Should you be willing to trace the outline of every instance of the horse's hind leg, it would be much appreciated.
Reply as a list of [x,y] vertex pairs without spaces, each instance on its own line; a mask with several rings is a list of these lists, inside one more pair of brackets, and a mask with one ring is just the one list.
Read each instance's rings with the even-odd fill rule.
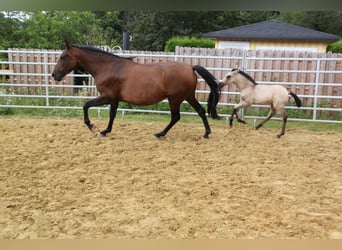
[[277,135],[278,139],[279,138],[285,134],[286,125],[287,121],[287,117],[288,117],[285,111],[284,110],[282,114],[283,120],[282,129],[280,134]]
[[272,106],[271,109],[267,117],[256,126],[256,129],[259,129],[261,127],[276,114],[276,112],[274,108]]
[[194,108],[201,118],[205,127],[205,134],[202,136],[205,138],[209,138],[209,133],[210,135],[211,131],[207,118],[205,114],[205,110],[195,98],[195,97],[193,94],[192,96],[186,99],[190,105]]
[[106,136],[106,134],[112,131],[112,128],[114,120],[116,115],[118,104],[119,103],[115,103],[110,105],[110,112],[109,121],[108,125],[106,129],[100,132],[100,135],[105,136]]
[[169,99],[171,115],[171,120],[169,124],[165,127],[165,129],[160,132],[155,134],[156,137],[159,138],[165,136],[169,130],[173,127],[173,125],[179,121],[180,117],[180,103],[176,104],[171,104],[171,103]]

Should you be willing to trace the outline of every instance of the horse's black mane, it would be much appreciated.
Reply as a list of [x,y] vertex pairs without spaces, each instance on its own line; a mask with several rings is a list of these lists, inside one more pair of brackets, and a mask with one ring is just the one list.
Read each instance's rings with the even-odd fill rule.
[[112,53],[108,52],[105,51],[95,47],[91,46],[81,45],[77,45],[73,44],[72,46],[78,48],[87,50],[93,52],[102,54],[112,56],[119,59],[125,59],[132,60],[132,58],[125,57],[121,57]]
[[[256,83],[254,79],[249,75],[245,72],[241,70],[239,70],[239,73],[249,80],[255,85],[258,85],[258,83]],[[231,70],[234,71],[234,70],[235,69]]]

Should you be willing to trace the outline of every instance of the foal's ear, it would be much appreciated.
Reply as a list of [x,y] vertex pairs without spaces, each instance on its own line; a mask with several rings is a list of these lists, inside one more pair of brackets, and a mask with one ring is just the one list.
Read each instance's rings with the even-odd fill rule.
[[64,41],[66,42],[64,43],[65,49],[68,49],[66,50],[70,49],[70,45],[68,41]]

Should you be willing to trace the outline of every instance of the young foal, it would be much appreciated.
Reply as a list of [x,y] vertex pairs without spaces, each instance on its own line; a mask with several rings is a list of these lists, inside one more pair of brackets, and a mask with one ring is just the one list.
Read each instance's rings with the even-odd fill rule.
[[232,83],[236,85],[240,92],[241,100],[239,104],[235,105],[232,113],[230,117],[230,126],[232,126],[234,115],[236,115],[238,122],[245,123],[245,121],[240,118],[237,112],[240,108],[251,106],[253,104],[268,104],[272,107],[267,117],[261,123],[256,126],[256,129],[258,129],[266,123],[270,119],[276,114],[278,114],[282,117],[283,121],[281,133],[276,136],[280,137],[285,134],[285,131],[287,119],[287,115],[283,107],[289,102],[289,96],[293,97],[298,108],[302,105],[301,101],[295,93],[287,91],[283,86],[277,85],[261,85],[256,83],[253,78],[244,72],[238,69],[234,69],[225,76],[220,84],[220,88],[222,88],[230,83]]

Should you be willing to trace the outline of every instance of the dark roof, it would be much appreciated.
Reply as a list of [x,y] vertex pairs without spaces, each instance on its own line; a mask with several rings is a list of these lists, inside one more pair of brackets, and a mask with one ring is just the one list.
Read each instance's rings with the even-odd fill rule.
[[337,41],[341,38],[335,35],[323,32],[318,31],[303,27],[274,20],[270,20],[261,22],[228,29],[210,32],[203,35],[203,37],[209,38],[226,39],[233,39],[256,40],[280,40],[321,41],[333,42]]

